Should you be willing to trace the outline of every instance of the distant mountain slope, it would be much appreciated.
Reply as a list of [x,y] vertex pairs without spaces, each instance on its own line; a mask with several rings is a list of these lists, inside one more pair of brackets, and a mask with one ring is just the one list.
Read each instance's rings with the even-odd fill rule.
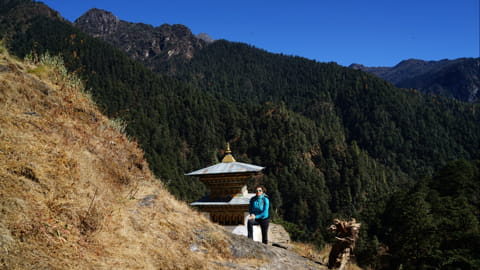
[[165,24],[159,27],[155,27],[141,23],[132,23],[121,20],[110,12],[98,9],[91,9],[74,21],[74,25],[83,31],[95,37],[102,38],[116,47],[124,51],[134,59],[144,62],[147,66],[152,67],[162,62],[167,61],[172,57],[177,56],[186,60],[191,59],[196,51],[208,45],[205,34],[201,35],[202,38],[198,38],[185,26],[177,24],[173,25]]
[[412,59],[403,61],[393,67],[368,67],[358,64],[351,64],[351,68],[359,69],[376,75],[394,84],[395,86],[403,88],[412,88],[430,94],[441,95],[467,102],[480,102],[480,58],[462,58],[454,60],[427,61]]
[[[334,130],[335,117],[341,121],[348,142],[355,142],[372,156],[394,167],[398,166],[410,175],[414,175],[425,169],[429,170],[443,162],[439,160],[449,156],[446,160],[464,157],[468,159],[478,157],[475,149],[480,149],[480,143],[467,138],[480,136],[479,117],[477,110],[478,105],[463,104],[440,97],[425,96],[410,90],[397,89],[385,81],[367,73],[342,67],[332,63],[320,63],[303,58],[272,54],[245,44],[222,41],[218,41],[198,52],[190,62],[176,66],[177,74],[182,80],[196,83],[201,89],[241,103],[272,101],[285,104],[289,108],[313,120],[325,130]],[[467,117],[473,122],[460,124]],[[468,131],[456,133],[468,126]]]

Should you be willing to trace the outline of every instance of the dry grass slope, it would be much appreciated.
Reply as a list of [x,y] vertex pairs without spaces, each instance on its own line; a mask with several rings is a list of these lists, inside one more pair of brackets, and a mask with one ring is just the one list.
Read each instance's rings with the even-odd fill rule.
[[73,75],[67,73],[60,58],[49,56],[32,56],[26,61],[20,61],[10,56],[0,43],[0,269],[325,269],[324,265],[318,263],[319,256],[305,248],[297,248],[297,253],[253,242],[245,237],[232,235],[194,211],[187,205],[174,199],[151,173],[138,145],[124,134],[121,122],[111,120],[102,115],[83,88],[81,81]]
[[4,48],[0,48],[0,268],[13,269],[220,269],[229,264],[254,266],[262,261],[250,258],[237,258],[232,256],[230,236],[183,203],[175,200],[152,175],[138,145],[119,130],[118,125],[101,114],[75,77],[65,74],[57,58],[48,57],[35,63],[19,61],[8,55]]

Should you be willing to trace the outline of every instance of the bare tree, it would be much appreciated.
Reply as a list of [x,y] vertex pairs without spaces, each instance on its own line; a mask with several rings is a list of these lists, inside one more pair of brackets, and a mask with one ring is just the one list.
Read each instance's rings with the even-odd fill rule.
[[333,220],[333,224],[329,226],[328,230],[335,234],[336,241],[332,247],[331,251],[329,255],[328,267],[329,269],[336,268],[340,270],[344,270],[346,265],[348,262],[355,246],[355,243],[358,238],[359,230],[361,226],[361,223],[357,223],[353,217],[350,221],[335,219]]

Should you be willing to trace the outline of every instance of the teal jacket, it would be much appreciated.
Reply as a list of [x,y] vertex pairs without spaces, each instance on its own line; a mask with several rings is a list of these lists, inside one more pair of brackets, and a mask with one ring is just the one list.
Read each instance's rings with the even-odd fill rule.
[[255,219],[267,219],[269,216],[269,201],[268,196],[265,196],[265,194],[263,194],[259,196],[255,196],[250,199],[249,208],[249,214],[253,214],[255,215]]

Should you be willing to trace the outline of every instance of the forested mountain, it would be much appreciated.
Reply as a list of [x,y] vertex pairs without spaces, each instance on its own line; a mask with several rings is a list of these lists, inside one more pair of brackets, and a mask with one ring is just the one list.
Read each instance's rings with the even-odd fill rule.
[[350,67],[371,73],[392,83],[398,87],[410,89],[411,88],[416,89],[424,93],[447,96],[448,97],[457,99],[461,101],[478,103],[480,100],[480,58],[461,58],[453,60],[427,61],[412,59],[403,61],[393,67],[368,67],[358,64],[352,64]]
[[[271,54],[244,44],[218,41],[198,53],[188,64],[174,66],[179,78],[197,85],[207,91],[239,103],[260,103],[270,101],[276,103],[283,103],[290,109],[314,121],[325,130],[335,130],[335,118],[340,119],[340,128],[344,129],[347,142],[354,142],[382,163],[402,170],[412,176],[430,172],[437,166],[448,160],[462,158],[478,158],[479,142],[475,140],[480,134],[474,123],[478,122],[477,105],[464,104],[440,97],[424,96],[413,90],[400,90],[370,74],[345,68],[332,63],[320,63],[302,58]],[[473,124],[464,132],[456,132],[468,127],[471,120]]]
[[[402,171],[412,174],[431,173],[432,167],[443,163],[448,160],[464,157],[471,158],[477,154],[474,149],[478,149],[478,143],[470,141],[474,145],[460,146],[467,142],[463,137],[452,136],[449,130],[443,130],[440,135],[436,129],[428,126],[436,124],[431,121],[416,121],[417,115],[432,115],[432,108],[422,104],[434,102],[435,98],[424,98],[420,95],[401,94],[391,86],[364,73],[352,72],[333,63],[324,64],[302,58],[271,54],[245,44],[225,41],[218,41],[206,48],[198,49],[195,56],[189,61],[182,61],[185,57],[172,57],[168,62],[150,57],[143,62],[153,70],[173,73],[178,78],[188,83],[194,83],[200,88],[238,103],[260,104],[271,101],[275,103],[284,102],[291,109],[324,125],[333,121],[323,121],[322,117],[335,118],[340,112],[343,123],[347,129],[347,141],[356,141],[364,149],[387,164],[395,166],[399,165]],[[76,21],[83,21],[82,29],[95,36],[96,31],[91,29],[110,28],[108,23],[97,20],[90,20],[86,23],[84,17],[99,17],[98,12],[91,10]],[[422,146],[429,140],[434,136],[438,136],[440,140],[433,140],[435,145]],[[338,109],[332,116],[324,111],[330,108]],[[117,40],[122,36],[122,32],[118,31],[112,34]],[[414,107],[399,114],[405,104]],[[374,95],[383,95],[378,102],[371,99]],[[439,65],[427,69],[434,72],[440,69]],[[463,125],[455,121],[444,125]],[[412,150],[418,146],[425,148],[420,151]],[[384,103],[391,103],[390,108],[384,108]],[[106,41],[116,44],[106,37]],[[379,107],[375,103],[383,103]],[[184,47],[181,42],[178,47]]]
[[[35,9],[45,9],[43,5],[24,0],[22,4],[0,9],[0,29],[11,50],[21,57],[49,52],[62,55],[70,70],[82,76],[95,99],[108,115],[124,119],[128,134],[139,141],[154,172],[176,196],[186,200],[198,199],[205,191],[199,181],[184,177],[184,173],[210,165],[221,158],[225,142],[229,140],[236,160],[267,167],[263,181],[269,191],[277,217],[282,220],[294,238],[324,244],[328,236],[324,229],[333,216],[354,216],[361,221],[363,230],[358,248],[359,259],[366,265],[376,265],[377,249],[381,244],[396,245],[388,228],[394,228],[385,212],[394,192],[412,193],[413,184],[423,176],[430,177],[451,159],[478,159],[480,152],[480,120],[478,104],[468,104],[444,98],[424,95],[413,90],[402,90],[370,74],[331,63],[320,63],[302,58],[268,53],[245,44],[217,41],[196,51],[191,59],[172,57],[167,62],[159,61],[148,69],[111,45],[85,34],[69,23],[52,16],[36,16]],[[414,265],[396,258],[404,252],[399,250],[388,257],[405,265]],[[478,223],[478,213],[468,216],[474,224]],[[168,70],[168,76],[150,71]],[[473,173],[470,181],[478,181],[478,174]],[[397,217],[407,220],[416,216],[412,211],[411,216]],[[476,202],[467,200],[466,205],[474,207]],[[470,262],[479,256],[469,254]],[[478,227],[471,232],[478,238]],[[437,260],[427,265],[439,265]]]

